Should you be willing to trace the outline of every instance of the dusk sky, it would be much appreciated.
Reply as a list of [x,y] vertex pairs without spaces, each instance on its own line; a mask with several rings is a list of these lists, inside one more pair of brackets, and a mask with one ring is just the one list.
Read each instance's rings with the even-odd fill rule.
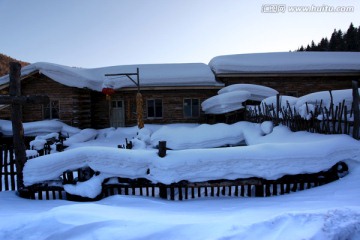
[[[89,68],[117,65],[159,63],[209,62],[215,56],[232,54],[266,52],[273,52],[295,50],[302,45],[306,45],[313,40],[317,43],[324,37],[330,37],[335,28],[346,31],[352,21],[356,28],[360,26],[360,1],[316,1],[279,1],[209,0],[0,0],[0,53],[28,62],[50,62],[64,65]],[[336,7],[342,6],[353,7],[353,12],[291,12],[289,8],[293,6]],[[274,7],[280,7],[280,13],[274,13]]]

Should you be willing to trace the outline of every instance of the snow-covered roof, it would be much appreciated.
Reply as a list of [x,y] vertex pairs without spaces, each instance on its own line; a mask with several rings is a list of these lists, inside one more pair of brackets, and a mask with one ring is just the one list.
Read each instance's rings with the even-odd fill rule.
[[[213,73],[208,65],[201,63],[162,64],[123,65],[90,69],[65,66],[51,63],[39,62],[40,63],[35,63],[22,68],[21,76],[24,77],[30,74],[38,72],[47,76],[55,81],[67,86],[81,88],[88,88],[97,91],[101,91],[103,87],[103,83],[110,80],[116,89],[135,86],[126,76],[112,77],[105,77],[105,74],[132,73],[136,73],[138,67],[139,68],[140,82],[141,87],[152,87],[161,86],[165,87],[190,86],[223,86],[223,84],[217,81]],[[9,76],[7,75],[0,78],[0,86],[9,82]]]
[[214,57],[210,62],[209,65],[216,74],[239,73],[302,73],[343,72],[360,72],[360,52],[276,52],[274,53],[261,53],[249,54],[227,55]]

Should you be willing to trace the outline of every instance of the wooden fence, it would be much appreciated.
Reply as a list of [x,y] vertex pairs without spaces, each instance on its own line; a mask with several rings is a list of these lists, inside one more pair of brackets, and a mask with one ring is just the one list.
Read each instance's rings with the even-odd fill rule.
[[321,101],[318,105],[317,103],[312,110],[307,103],[306,106],[306,112],[301,114],[293,107],[288,104],[285,106],[280,106],[276,107],[273,105],[268,105],[264,104],[253,107],[247,110],[246,120],[253,122],[260,123],[264,121],[273,121],[275,125],[281,124],[287,126],[293,131],[306,131],[315,133],[330,134],[345,134],[354,136],[354,112],[352,108],[349,110],[344,100],[343,102],[337,105],[331,104],[329,108],[323,105]]
[[16,166],[14,158],[13,149],[13,148],[8,146],[8,145],[3,144],[5,145],[0,145],[0,174],[1,172],[0,181],[0,191],[12,191],[17,190],[16,187]]
[[[0,144],[0,191],[13,191],[17,190],[17,176],[16,165],[13,147],[11,145],[5,144]],[[44,149],[39,151],[38,152],[40,156],[50,154],[51,150],[51,149],[49,144],[45,144]]]
[[323,171],[318,173],[308,174],[288,175],[276,180],[267,180],[259,178],[253,178],[229,180],[224,179],[202,182],[193,182],[183,181],[167,185],[159,183],[153,183],[146,179],[138,179],[116,178],[107,179],[103,182],[102,191],[95,199],[86,198],[66,193],[62,186],[65,184],[74,184],[78,181],[84,181],[92,177],[95,172],[88,168],[83,168],[76,171],[68,171],[64,173],[59,181],[50,181],[30,186],[19,191],[21,197],[32,199],[64,199],[76,201],[91,201],[114,195],[131,195],[155,197],[170,200],[183,200],[204,197],[220,197],[224,196],[239,197],[266,197],[286,194],[311,188],[323,185],[336,180],[344,176],[348,173],[348,166],[343,162],[339,162],[327,171]]

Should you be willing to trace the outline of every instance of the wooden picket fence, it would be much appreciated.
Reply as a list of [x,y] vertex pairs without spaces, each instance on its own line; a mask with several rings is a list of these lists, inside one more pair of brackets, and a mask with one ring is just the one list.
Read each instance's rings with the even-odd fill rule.
[[[17,189],[17,182],[16,184],[17,176],[16,165],[13,147],[11,145],[5,144],[0,144],[0,191],[16,191]],[[45,144],[44,149],[40,151],[39,152],[39,156],[41,155],[45,155],[50,154],[51,150],[49,144]]]
[[264,104],[253,107],[247,110],[246,119],[248,121],[259,123],[266,121],[273,121],[275,125],[281,124],[287,126],[293,131],[306,131],[314,133],[329,134],[345,134],[353,136],[354,126],[354,112],[352,108],[350,110],[346,105],[344,101],[337,105],[331,104],[329,108],[322,105],[322,103],[316,104],[314,109],[311,111],[306,103],[306,113],[307,117],[305,118],[297,111],[288,104],[285,106],[276,107],[273,105],[268,105]]
[[8,146],[9,145],[2,144],[4,145],[0,145],[0,174],[1,172],[0,181],[0,191],[13,191],[17,190],[16,185],[16,166],[14,157],[13,148]]
[[[183,200],[204,197],[220,197],[224,196],[239,197],[266,197],[280,195],[303,190],[326,184],[346,175],[348,171],[348,167],[344,162],[340,162],[335,165],[329,170],[311,174],[306,174],[288,175],[276,180],[269,180],[258,178],[253,178],[229,180],[224,179],[201,182],[195,182],[183,181],[166,185],[159,183],[155,183],[143,178],[139,179],[117,178],[106,179],[103,183],[101,194],[94,199],[84,198],[66,193],[63,187],[64,184],[74,184],[85,181],[91,178],[95,174],[99,174],[88,168],[82,168],[75,171],[66,171],[60,176],[59,180],[53,181],[48,181],[30,186],[23,189],[17,189],[16,180],[16,166],[12,147],[5,144],[0,145],[0,191],[18,191],[18,194],[22,197],[30,199],[48,200],[53,199],[64,199],[78,201],[91,201],[114,195],[132,195],[154,197],[171,200]],[[44,154],[50,154],[50,148],[48,145]]]
[[267,197],[281,195],[304,190],[323,185],[336,180],[344,176],[348,173],[348,166],[343,162],[339,162],[327,171],[309,174],[288,175],[275,180],[267,180],[259,178],[253,178],[229,180],[224,179],[201,182],[193,182],[183,181],[166,185],[159,183],[153,183],[146,179],[111,178],[104,181],[102,187],[102,192],[94,199],[86,198],[66,193],[62,186],[65,184],[74,184],[79,181],[80,182],[85,181],[97,173],[88,168],[83,168],[76,171],[68,171],[63,173],[61,180],[55,181],[49,181],[27,187],[18,191],[21,197],[32,199],[65,199],[75,201],[92,201],[115,195],[130,195],[154,197],[170,200],[183,200],[206,197]]

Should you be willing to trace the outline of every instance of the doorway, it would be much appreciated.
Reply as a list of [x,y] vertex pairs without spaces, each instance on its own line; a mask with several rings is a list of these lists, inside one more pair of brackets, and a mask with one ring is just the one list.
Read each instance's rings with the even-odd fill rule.
[[125,125],[125,116],[124,105],[124,101],[122,100],[113,100],[111,101],[110,112],[110,127],[116,127],[114,128],[120,127],[124,127]]

